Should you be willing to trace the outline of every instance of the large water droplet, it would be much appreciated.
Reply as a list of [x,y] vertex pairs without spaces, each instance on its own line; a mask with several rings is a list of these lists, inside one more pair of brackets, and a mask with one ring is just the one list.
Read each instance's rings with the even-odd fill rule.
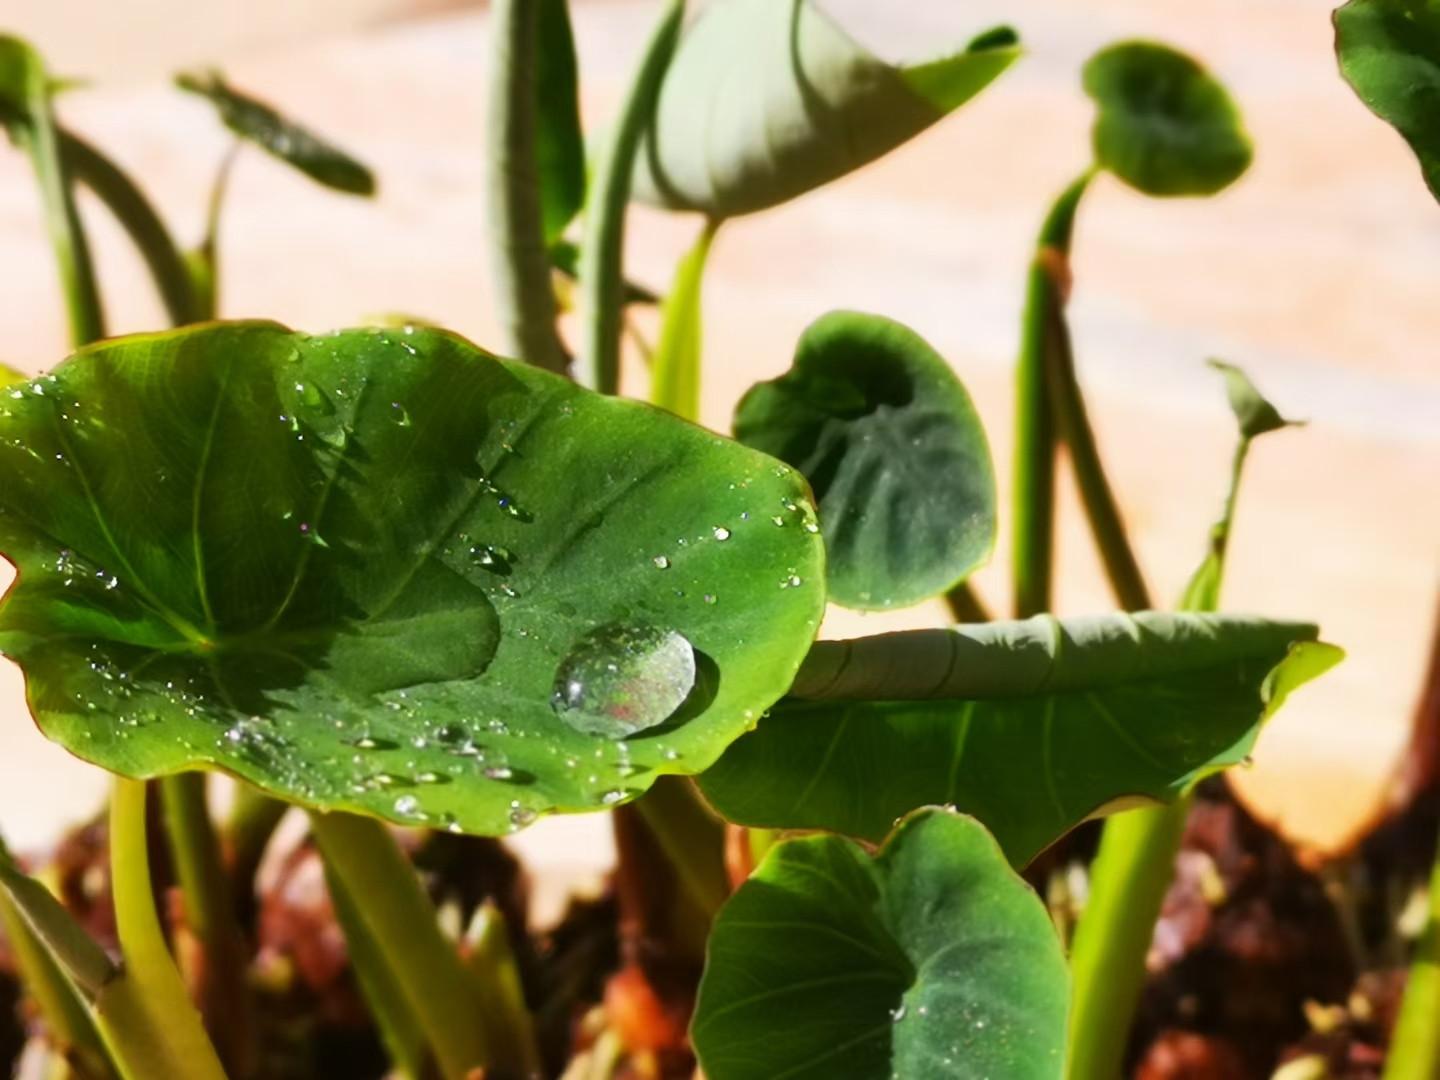
[[619,740],[662,723],[678,709],[693,688],[696,675],[695,652],[687,639],[675,630],[641,624],[608,623],[582,636],[557,667],[551,706],[566,723],[577,731]]

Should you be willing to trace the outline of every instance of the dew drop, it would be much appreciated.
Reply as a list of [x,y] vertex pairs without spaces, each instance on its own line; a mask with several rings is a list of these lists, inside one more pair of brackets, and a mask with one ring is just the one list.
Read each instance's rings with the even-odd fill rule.
[[696,676],[695,653],[688,640],[677,631],[643,624],[607,623],[581,636],[557,667],[551,702],[555,711],[573,730],[617,740],[664,723],[680,706],[693,688]]
[[671,564],[669,558],[663,555],[657,555],[652,560],[653,564],[659,569],[663,570],[669,568]]
[[722,526],[717,526],[713,528],[713,536],[718,541],[727,541],[732,535],[730,530]]
[[783,517],[779,515],[776,515],[771,518],[772,523],[778,527],[782,527],[785,525],[785,521]]
[[404,427],[410,427],[412,422],[410,415],[404,405],[397,401],[391,401],[391,419],[397,426]]
[[407,794],[401,796],[394,801],[393,807],[396,813],[405,816],[415,816],[419,810],[420,804],[416,796]]
[[514,774],[512,769],[508,766],[504,765],[494,765],[483,768],[483,774],[486,778],[494,780],[508,780],[512,779]]
[[717,597],[715,594],[707,593],[702,597],[704,603],[708,605],[713,605],[717,603]]

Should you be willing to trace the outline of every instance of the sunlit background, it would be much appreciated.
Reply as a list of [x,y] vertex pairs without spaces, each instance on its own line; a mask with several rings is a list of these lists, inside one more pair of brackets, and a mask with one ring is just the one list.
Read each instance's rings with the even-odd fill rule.
[[[704,421],[722,432],[743,389],[785,370],[802,327],[835,306],[877,311],[911,324],[949,357],[986,419],[1004,491],[1008,482],[1012,371],[1024,268],[1049,200],[1086,164],[1090,105],[1079,90],[1079,66],[1097,47],[1127,36],[1155,36],[1203,58],[1239,98],[1257,147],[1248,177],[1217,200],[1157,201],[1103,179],[1084,207],[1075,244],[1073,323],[1077,359],[1107,462],[1155,595],[1172,599],[1199,558],[1226,481],[1234,428],[1218,379],[1201,361],[1215,355],[1243,365],[1281,409],[1311,425],[1265,439],[1251,457],[1225,595],[1226,608],[1317,620],[1350,660],[1292,702],[1263,738],[1254,767],[1236,778],[1252,808],[1316,851],[1340,846],[1369,814],[1407,733],[1440,580],[1440,214],[1399,136],[1367,113],[1336,75],[1326,0],[1217,0],[1181,5],[1132,0],[830,0],[822,3],[861,40],[888,58],[925,56],[1002,20],[1020,29],[1028,56],[972,104],[875,166],[777,210],[729,223],[718,239],[706,285]],[[136,175],[181,238],[198,239],[211,177],[229,142],[206,105],[169,87],[173,70],[212,64],[373,165],[381,183],[376,201],[337,198],[254,151],[239,160],[222,229],[221,310],[227,316],[268,316],[316,332],[405,311],[493,342],[483,231],[485,6],[430,0],[0,0],[0,27],[32,40],[57,72],[90,80],[58,100],[64,119]],[[0,145],[0,359],[29,372],[52,366],[67,351],[60,296],[28,163]],[[106,776],[45,742],[28,719],[17,671],[0,671],[0,828],[18,847],[37,846],[97,804]],[[574,0],[587,127],[608,123],[658,6],[655,0]],[[163,325],[147,276],[112,222],[86,204],[113,333]],[[630,276],[660,289],[700,225],[696,219],[645,211],[631,215]],[[1065,613],[1105,610],[1111,602],[1067,486],[1058,604]],[[553,872],[584,874],[606,861],[606,828],[596,817],[542,823],[524,841]],[[889,616],[833,614],[827,633],[867,632],[942,621],[939,605]],[[1004,605],[1006,534],[976,583],[992,605]],[[644,394],[644,371],[628,369],[627,391]]]

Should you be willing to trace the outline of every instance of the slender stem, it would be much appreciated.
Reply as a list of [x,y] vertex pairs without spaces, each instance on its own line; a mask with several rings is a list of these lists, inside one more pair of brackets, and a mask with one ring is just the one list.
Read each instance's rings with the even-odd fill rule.
[[238,907],[242,910],[248,909],[253,896],[255,878],[266,849],[281,820],[290,808],[289,804],[266,795],[258,789],[246,783],[239,783],[225,827],[225,836],[230,855],[230,876],[234,889],[240,893]]
[[724,865],[724,825],[704,804],[689,781],[678,778],[663,778],[633,804],[674,869],[684,892],[707,917],[713,918],[728,897],[730,891]]
[[372,819],[341,813],[311,814],[312,830],[328,869],[343,885],[357,914],[424,1030],[446,1080],[465,1080],[477,1069],[485,1070],[490,1062],[486,1043],[483,1002],[469,972],[465,969],[453,945],[442,935],[432,906],[412,867],[385,826]]
[[37,58],[26,66],[26,90],[27,122],[16,125],[14,130],[29,154],[41,191],[47,229],[58,267],[67,309],[72,345],[79,347],[105,336],[105,323],[87,238],[75,205],[65,160],[51,110],[49,79],[44,67]]
[[237,919],[235,903],[206,800],[207,776],[200,772],[174,774],[159,781],[164,808],[165,834],[184,900],[186,924],[198,940],[203,956],[187,973],[200,1001],[207,1026],[231,1075],[248,1076],[254,1063],[250,1001],[246,983],[247,947]]
[[94,147],[76,135],[62,129],[58,132],[62,155],[73,179],[89,188],[103,203],[126,231],[147,265],[172,323],[178,327],[204,317],[197,310],[195,295],[183,256],[163,221],[145,196],[123,171]]
[[491,7],[490,105],[488,123],[487,183],[490,208],[491,259],[503,349],[510,355],[555,372],[564,372],[568,361],[556,329],[556,306],[544,233],[536,145],[537,99],[537,48],[541,5],[535,0],[494,0]]
[[1047,352],[1055,347],[1056,333],[1064,329],[1062,312],[1067,285],[1064,279],[1076,208],[1094,171],[1087,172],[1062,192],[1043,224],[1028,275],[1020,354],[1016,374],[1016,408],[1014,460],[1012,573],[1015,616],[1024,618],[1051,608],[1054,519],[1054,468],[1057,440],[1047,381]]
[[217,318],[220,282],[219,269],[219,241],[222,210],[235,164],[243,144],[243,140],[236,138],[219,163],[211,185],[202,240],[198,247],[187,255],[185,268],[190,280],[195,302],[194,316],[195,322]]
[[648,43],[613,134],[601,152],[587,204],[579,273],[582,337],[577,377],[584,386],[611,394],[618,388],[621,327],[624,295],[623,250],[626,211],[634,167],[646,127],[650,122],[662,81],[678,40],[685,8],[685,0],[670,0]]
[[111,803],[110,833],[112,882],[117,931],[124,959],[123,973],[102,987],[94,1005],[97,1024],[125,1080],[152,1080],[156,1077],[172,1077],[178,1080],[224,1080],[225,1074],[168,951],[155,906],[150,877],[146,829],[147,788],[144,782],[118,777]]
[[993,616],[967,580],[951,588],[945,595],[945,599],[951,613],[956,622],[965,623],[980,623],[992,621]]
[[1428,918],[1411,965],[1400,1013],[1392,1037],[1383,1080],[1433,1080],[1440,1075],[1440,845],[1437,845],[1436,860],[1429,884]]
[[525,1001],[522,979],[511,945],[507,924],[499,908],[488,899],[476,913],[466,936],[468,948],[466,964],[476,976],[487,1003],[486,1016],[490,1022],[489,1040],[494,1049],[495,1067],[503,1075],[528,1078],[542,1076],[543,1068],[535,1033],[534,1020]]
[[651,402],[685,419],[697,421],[699,417],[702,345],[703,341],[702,296],[703,276],[713,239],[721,223],[719,219],[709,219],[694,245],[682,258],[677,266],[671,288],[664,302],[659,336],[652,358]]
[[1167,891],[1192,800],[1188,794],[1169,806],[1125,812],[1106,821],[1099,852],[1092,865],[1089,898],[1077,924],[1071,950],[1072,994],[1068,1080],[1117,1080],[1121,1075],[1132,1020],[1146,977],[1145,958],[1152,942],[1155,924]]

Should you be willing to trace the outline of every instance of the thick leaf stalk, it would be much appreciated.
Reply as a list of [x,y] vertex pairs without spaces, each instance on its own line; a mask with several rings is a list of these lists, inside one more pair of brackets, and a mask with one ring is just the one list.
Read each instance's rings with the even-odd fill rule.
[[1411,965],[1400,1014],[1393,1033],[1383,1080],[1433,1080],[1440,1075],[1440,847],[1437,847],[1436,861],[1429,885],[1428,918]]
[[663,78],[678,42],[685,9],[685,0],[670,0],[643,53],[642,60],[613,133],[600,155],[587,205],[579,272],[582,336],[577,377],[581,384],[604,393],[614,393],[618,386],[624,298],[623,249],[626,211],[635,164],[646,127],[652,116]]
[[651,401],[685,419],[695,421],[699,420],[703,334],[702,295],[703,278],[712,242],[720,222],[711,218],[706,224],[699,238],[678,264],[670,291],[664,300],[660,333],[651,361]]
[[537,161],[537,45],[540,27],[541,5],[533,0],[497,0],[492,6],[487,168],[490,211],[490,245],[495,297],[504,353],[554,372],[564,372],[568,360],[556,330],[556,307],[544,232],[540,173]]

